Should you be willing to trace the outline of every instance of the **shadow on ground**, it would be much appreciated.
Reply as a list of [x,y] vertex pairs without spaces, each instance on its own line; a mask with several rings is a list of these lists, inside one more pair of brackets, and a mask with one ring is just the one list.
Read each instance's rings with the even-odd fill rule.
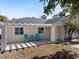
[[79,57],[79,55],[75,53],[72,53],[72,51],[63,49],[61,51],[57,51],[55,54],[51,54],[47,56],[42,56],[40,57],[36,56],[31,59],[76,59],[76,57]]

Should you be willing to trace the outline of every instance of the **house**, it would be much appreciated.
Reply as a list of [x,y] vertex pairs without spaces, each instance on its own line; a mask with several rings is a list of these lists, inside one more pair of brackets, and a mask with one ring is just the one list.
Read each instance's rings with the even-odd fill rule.
[[65,27],[68,17],[64,16],[62,17],[56,17],[52,19],[40,19],[32,17],[27,17],[21,18],[14,20],[10,20],[4,23],[0,23],[1,31],[1,46],[6,46],[7,43],[11,43],[24,42],[24,34],[33,35],[36,33],[40,33],[42,37],[41,41],[43,39],[47,39],[52,41],[53,42],[57,42],[55,41],[59,40],[63,41],[65,37],[66,29],[65,30],[66,26]]

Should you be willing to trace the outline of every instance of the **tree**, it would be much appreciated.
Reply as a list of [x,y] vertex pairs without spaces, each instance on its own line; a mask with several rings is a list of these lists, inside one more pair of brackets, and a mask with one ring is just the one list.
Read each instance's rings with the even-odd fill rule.
[[68,39],[70,39],[67,41],[71,41],[72,40],[72,36],[74,32],[77,32],[78,35],[79,31],[79,20],[78,16],[77,16],[73,18],[68,21],[67,26]]
[[39,0],[44,3],[44,13],[48,15],[54,11],[57,6],[57,5],[61,5],[59,6],[64,10],[62,11],[66,13],[69,12],[71,16],[76,15],[78,15],[79,13],[79,0]]
[[66,15],[64,14],[66,13],[61,12],[57,15],[61,17]]
[[8,20],[8,18],[6,16],[0,15],[0,22],[4,22]]
[[[69,13],[69,22],[67,23],[67,32],[69,37],[68,38],[71,39],[73,33],[76,30],[78,31],[78,28],[79,28],[79,23],[77,23],[77,20],[75,20],[76,18],[74,19],[75,16],[77,16],[78,17],[79,14],[79,0],[39,0],[44,3],[44,12],[46,15],[49,15],[50,14],[53,13],[54,10],[55,10],[56,7],[59,5],[60,5],[60,7],[63,9],[62,13],[60,12],[60,16],[61,16],[67,13]],[[61,14],[64,13],[64,14]],[[79,20],[79,19],[78,20]],[[78,22],[79,22],[79,21]]]
[[14,17],[12,20],[16,20]]
[[[77,30],[77,26],[76,25],[78,25],[78,24],[76,24],[76,22],[72,22],[70,21],[70,22],[68,22],[68,24],[67,24],[68,41],[71,41],[73,32],[74,33],[75,30]],[[73,20],[72,20],[73,21]]]
[[17,19],[13,18],[11,20],[15,21]]
[[42,19],[46,19],[47,17],[44,15],[40,16]]

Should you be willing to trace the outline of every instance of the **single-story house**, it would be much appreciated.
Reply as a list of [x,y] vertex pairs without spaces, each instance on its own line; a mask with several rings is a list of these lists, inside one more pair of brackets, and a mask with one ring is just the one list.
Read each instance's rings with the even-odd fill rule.
[[56,17],[52,19],[42,19],[31,17],[26,17],[13,20],[10,20],[4,23],[0,23],[1,33],[1,46],[5,46],[7,43],[11,43],[24,42],[24,34],[33,35],[37,33],[40,33],[42,37],[41,41],[43,39],[47,39],[53,42],[57,42],[55,41],[59,40],[63,41],[66,36],[65,37],[66,31],[66,25],[68,17],[64,16],[62,17]]

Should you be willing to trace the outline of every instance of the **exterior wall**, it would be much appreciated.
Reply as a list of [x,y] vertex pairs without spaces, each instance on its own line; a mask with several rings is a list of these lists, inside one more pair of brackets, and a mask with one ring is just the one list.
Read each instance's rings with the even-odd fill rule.
[[56,39],[62,41],[64,40],[64,30],[63,26],[57,26],[56,29]]
[[64,40],[64,30],[63,26],[59,26],[55,25],[57,26],[52,26],[51,31],[51,41],[56,42],[57,40],[62,41]]
[[45,37],[49,39],[50,41],[51,37],[51,27],[45,27]]
[[34,34],[38,32],[38,27],[36,26],[32,26],[28,25],[30,26],[25,26],[24,33],[25,34],[33,35]]
[[[7,34],[6,36],[7,36],[6,40],[7,38],[7,43],[13,43],[16,42],[14,43],[19,42],[23,41],[22,38],[23,40],[23,35],[15,35],[15,26],[11,26],[6,26],[6,30]],[[16,26],[17,27],[24,27],[22,26]]]
[[52,42],[56,42],[57,41],[56,38],[56,30],[55,32],[56,27],[54,26],[52,26],[51,29],[51,40]]
[[[8,43],[16,43],[16,42],[23,42],[24,41],[24,36],[23,35],[15,35],[15,27],[23,27],[24,28],[24,34],[33,35],[33,34],[38,33],[38,27],[41,27],[42,26],[28,25],[28,26],[26,25],[26,26],[6,26],[6,33],[8,34],[6,36],[7,38],[6,38]],[[43,34],[41,34],[42,35],[42,37],[46,37],[49,38],[51,34],[50,34],[51,32],[49,27],[44,27],[45,30]],[[42,27],[43,27],[43,26]]]
[[79,34],[76,30],[74,33],[73,31],[72,38],[79,38]]

